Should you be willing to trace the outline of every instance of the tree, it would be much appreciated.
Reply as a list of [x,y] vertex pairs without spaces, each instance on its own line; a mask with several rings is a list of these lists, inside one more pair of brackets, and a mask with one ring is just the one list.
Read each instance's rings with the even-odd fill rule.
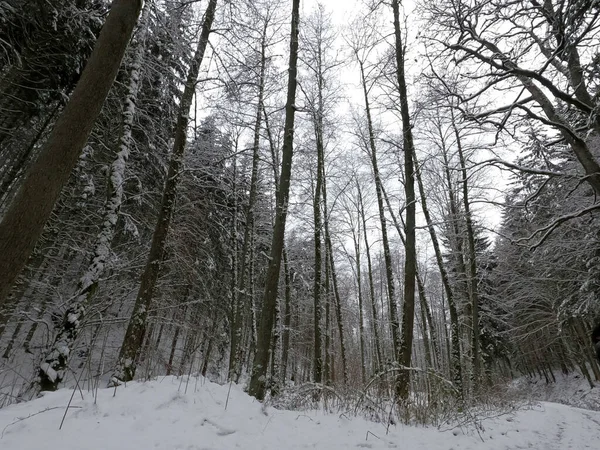
[[[316,149],[316,171],[314,175],[315,180],[313,196],[314,244],[315,266],[313,294],[314,302],[314,382],[321,382],[323,369],[321,320],[322,312],[321,296],[322,288],[322,234],[324,226],[327,235],[327,213],[325,204],[325,218],[321,217],[326,200],[325,155],[328,142],[328,137],[332,135],[332,125],[327,119],[336,101],[337,90],[330,87],[335,84],[331,82],[333,70],[340,66],[340,62],[330,53],[334,47],[335,36],[330,15],[326,13],[324,5],[319,4],[307,19],[302,36],[303,49],[302,60],[308,72],[305,81],[301,86],[303,91],[314,135],[314,145]],[[342,345],[341,351],[345,356],[345,349]],[[336,271],[332,267],[332,274]]]
[[452,126],[460,164],[460,171],[462,178],[462,193],[468,248],[469,272],[469,295],[471,302],[472,354],[471,356],[472,360],[474,388],[478,390],[478,385],[480,381],[480,335],[479,312],[480,307],[478,289],[477,260],[475,238],[468,183],[468,174],[465,155],[463,147],[463,139],[460,134],[454,115],[454,109],[450,108]]
[[[249,52],[250,56],[250,68],[244,67],[241,74],[254,73],[257,78],[255,82],[250,84],[256,84],[256,98],[255,121],[253,125],[251,174],[248,201],[245,210],[245,225],[241,252],[239,256],[240,268],[232,311],[231,342],[229,373],[230,378],[238,379],[241,371],[240,362],[240,346],[243,329],[242,312],[247,309],[248,296],[247,291],[247,266],[254,263],[249,261],[250,247],[253,236],[255,223],[254,216],[258,194],[259,180],[260,145],[261,131],[263,124],[263,115],[265,107],[265,86],[267,82],[267,74],[269,54],[269,48],[272,44],[272,37],[269,32],[273,25],[277,5],[269,3],[265,5],[249,5],[252,23],[240,28],[240,40],[245,39],[244,33],[257,36],[257,48],[251,48]],[[261,12],[260,7],[266,8]],[[242,79],[240,85],[244,84]]]
[[15,198],[0,223],[0,306],[5,302],[14,281],[27,262],[61,191],[77,161],[116,76],[141,8],[141,1],[115,0],[105,24],[80,80],[35,163],[29,170]]
[[[469,117],[490,124],[499,130],[505,129],[515,114],[520,112],[526,117],[551,128],[567,143],[585,173],[585,181],[600,195],[600,165],[593,150],[595,136],[600,135],[600,117],[597,113],[598,99],[592,91],[598,77],[592,67],[596,64],[594,56],[586,61],[581,55],[589,52],[596,53],[593,42],[597,42],[600,17],[597,7],[586,1],[562,2],[533,0],[527,3],[497,2],[468,2],[463,0],[431,3],[425,6],[434,33],[430,39],[439,45],[446,61],[454,61],[459,71],[468,71],[470,79],[479,79],[468,92],[456,93],[465,106],[492,97],[494,92],[500,93],[486,111],[466,111]],[[570,115],[586,116],[586,126],[580,127],[571,122]],[[498,99],[510,98],[506,104],[499,104]],[[446,62],[439,61],[447,68]]]
[[77,291],[65,312],[53,344],[40,367],[40,389],[45,390],[56,390],[63,378],[67,363],[68,357],[79,334],[89,303],[94,295],[101,277],[106,269],[111,251],[111,245],[116,233],[119,213],[123,202],[126,167],[132,144],[132,131],[134,119],[136,115],[136,105],[140,82],[140,76],[146,48],[145,37],[147,33],[150,8],[148,4],[145,4],[141,25],[140,37],[136,49],[123,110],[122,131],[116,156],[112,164],[109,178],[110,188],[110,193],[105,206],[101,229],[97,237],[94,252],[89,265],[79,280]]
[[354,35],[353,52],[359,66],[362,91],[365,107],[365,112],[367,125],[366,136],[361,136],[363,146],[369,155],[375,187],[379,216],[379,220],[381,231],[383,252],[386,274],[388,306],[393,348],[394,360],[399,363],[399,351],[401,343],[400,331],[395,292],[394,272],[386,222],[383,189],[383,183],[379,169],[376,139],[376,134],[371,113],[371,105],[369,95],[369,90],[366,67],[366,59],[370,50],[369,43],[362,43],[360,35]]
[[459,333],[459,321],[457,308],[455,302],[454,291],[451,285],[447,270],[443,260],[443,256],[439,241],[432,217],[427,204],[427,198],[421,174],[422,166],[420,167],[415,153],[414,158],[414,162],[416,169],[415,173],[418,184],[422,210],[425,218],[430,237],[434,250],[437,265],[448,304],[450,319],[450,364],[451,378],[460,396],[463,394],[462,385],[462,370],[461,353]]
[[[403,43],[398,0],[392,0],[394,23],[396,75],[398,90],[400,98],[400,109],[403,131],[404,171],[404,183],[406,208],[405,231],[406,236],[405,251],[404,284],[404,298],[402,318],[402,337],[398,351],[400,364],[405,367],[411,366],[414,317],[414,305],[416,268],[416,204],[414,180],[414,167],[413,156],[415,151],[405,75],[405,48]],[[397,391],[398,397],[406,402],[409,393],[410,371],[402,370],[399,375]]]
[[172,153],[157,222],[152,238],[152,243],[144,271],[141,278],[140,285],[134,308],[121,348],[118,365],[113,378],[114,383],[130,381],[134,377],[136,368],[136,360],[140,353],[145,335],[149,310],[164,253],[170,223],[173,216],[175,196],[187,140],[187,127],[197,79],[207,45],[216,11],[217,0],[211,0],[206,9],[198,46],[189,70],[179,108]]
[[[566,145],[540,149],[547,144],[543,136],[532,131],[529,142],[515,165],[520,168],[513,177],[513,182],[506,198],[500,237],[493,251],[496,263],[489,276],[493,287],[489,302],[500,322],[506,324],[507,329],[499,335],[507,341],[497,340],[499,346],[507,347],[512,368],[524,373],[534,373],[551,380],[553,370],[559,368],[566,373],[578,367],[591,384],[590,366],[598,379],[598,369],[586,337],[598,312],[596,297],[591,301],[588,290],[595,282],[590,279],[588,270],[594,267],[598,244],[589,228],[597,223],[598,217],[594,210],[578,216],[580,208],[595,204],[591,188],[579,182],[576,170],[577,162]],[[539,347],[539,342],[545,342],[547,358],[539,358],[539,353],[531,350]],[[571,217],[568,226],[552,227],[563,217]],[[540,161],[538,155],[541,151],[551,157],[544,162]]]
[[292,10],[290,40],[288,89],[285,110],[286,115],[285,119],[284,140],[282,151],[281,172],[277,194],[275,222],[271,246],[270,258],[268,266],[263,299],[263,303],[258,330],[256,350],[252,366],[252,373],[248,389],[249,394],[260,400],[264,399],[266,391],[266,376],[269,358],[269,352],[273,330],[274,317],[277,299],[279,276],[284,239],[288,205],[293,151],[294,127],[297,78],[298,43],[299,23],[299,8],[300,0],[292,0]]

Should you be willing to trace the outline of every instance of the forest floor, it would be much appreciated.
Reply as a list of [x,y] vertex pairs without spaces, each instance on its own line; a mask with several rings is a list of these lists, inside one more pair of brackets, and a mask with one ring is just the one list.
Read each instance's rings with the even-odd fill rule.
[[[544,379],[523,377],[516,379],[510,384],[510,388],[516,391],[512,394],[521,399],[529,401],[542,401],[558,403],[596,411],[600,411],[600,383],[596,383],[597,387],[591,388],[589,383],[579,371],[575,371],[565,375],[559,371],[554,371],[554,381],[548,384]],[[600,443],[598,447],[600,450]]]
[[117,389],[100,389],[96,392],[63,389],[30,402],[12,405],[0,410],[0,449],[5,450],[36,450],[44,448],[59,448],[63,450],[147,450],[155,449],[174,450],[256,449],[277,450],[310,448],[328,450],[357,448],[446,450],[471,449],[476,450],[525,449],[600,449],[600,412],[547,402],[535,403],[507,414],[500,414],[478,421],[479,426],[464,425],[458,428],[423,427],[396,425],[388,427],[343,413],[330,414],[318,411],[289,411],[265,407],[246,394],[237,386],[219,385],[203,379],[166,377],[147,383],[132,383]]

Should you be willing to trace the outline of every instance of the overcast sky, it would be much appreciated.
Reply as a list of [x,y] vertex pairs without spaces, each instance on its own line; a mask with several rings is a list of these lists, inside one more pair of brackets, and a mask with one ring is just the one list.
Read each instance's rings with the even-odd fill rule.
[[[359,6],[359,0],[320,0],[321,3],[329,10],[333,12],[337,22],[343,21],[345,17],[350,17]],[[302,12],[308,13],[318,2],[318,0],[302,0],[300,5]]]

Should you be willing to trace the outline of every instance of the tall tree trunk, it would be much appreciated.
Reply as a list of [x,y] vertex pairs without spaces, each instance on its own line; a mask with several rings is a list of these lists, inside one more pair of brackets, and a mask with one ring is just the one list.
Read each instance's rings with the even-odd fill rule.
[[322,285],[321,281],[322,265],[321,232],[321,197],[323,181],[323,149],[322,134],[318,124],[315,122],[315,131],[317,143],[317,166],[316,181],[313,202],[314,236],[314,276],[313,293],[314,323],[314,342],[313,375],[315,383],[321,383],[322,379],[323,361],[321,342],[321,320],[322,312],[321,297]]
[[[414,320],[414,309],[416,266],[416,234],[415,230],[416,210],[414,179],[414,166],[413,162],[414,146],[410,116],[404,66],[405,58],[399,19],[399,0],[392,0],[392,5],[394,18],[396,71],[400,100],[400,110],[402,119],[403,131],[404,164],[405,178],[404,182],[406,207],[406,231],[404,286],[404,297],[402,321],[402,338],[399,353],[399,363],[403,366],[409,367],[411,363]],[[407,400],[409,391],[410,373],[407,369],[400,372],[398,381],[399,385],[397,393],[402,400]]]
[[238,195],[238,178],[237,155],[239,151],[239,134],[234,141],[234,152],[232,160],[232,173],[233,211],[231,241],[231,271],[230,294],[230,352],[228,374],[228,379],[232,381],[235,371],[236,361],[240,356],[238,350],[243,337],[243,323],[240,316],[242,307],[238,293],[239,268],[238,229],[239,218]]
[[[455,304],[457,308],[457,312],[460,313],[462,302],[459,300],[464,300],[467,305],[467,317],[469,316],[468,312],[472,306],[468,301],[469,295],[467,281],[467,271],[464,257],[463,240],[461,230],[459,224],[460,217],[458,205],[458,197],[455,191],[451,173],[450,164],[448,153],[444,140],[441,140],[441,151],[444,164],[444,172],[448,186],[448,201],[450,212],[450,228],[449,245],[456,262],[456,284],[457,288],[454,291]],[[458,327],[459,336],[462,331],[460,327]],[[460,296],[455,294],[459,292]],[[468,349],[465,350],[468,355]],[[442,132],[440,130],[440,137]]]
[[276,355],[277,351],[277,346],[280,339],[280,328],[279,324],[281,317],[281,310],[279,302],[277,302],[276,307],[274,319],[274,323],[270,353],[270,358],[271,368],[270,372],[269,385],[272,395],[275,396],[279,389],[278,385],[277,368],[278,368]]
[[[353,229],[353,236],[356,265],[356,273],[358,296],[359,318],[359,338],[361,362],[361,380],[363,384],[366,382],[366,371],[365,348],[364,317],[363,305],[364,301],[363,296],[361,263],[360,234],[361,228],[359,224],[358,234]],[[358,223],[360,224],[360,210]]]
[[424,316],[426,320],[424,324],[424,331],[427,335],[427,329],[431,338],[431,344],[433,349],[432,366],[433,368],[437,368],[441,363],[441,359],[440,344],[437,331],[433,319],[430,306],[426,294],[425,285],[419,271],[416,275],[417,279],[417,288],[419,297],[420,305],[423,310]]
[[289,356],[290,338],[291,316],[292,318],[291,309],[291,278],[286,249],[284,247],[283,252],[283,256],[285,287],[285,310],[283,318],[282,354],[281,359],[281,380],[284,385],[287,377],[287,372]]
[[433,364],[430,345],[428,332],[427,327],[427,321],[425,311],[424,302],[425,304],[421,289],[419,289],[419,293],[420,307],[423,341],[424,351],[425,353],[426,369],[433,368]]
[[247,302],[246,287],[246,261],[254,223],[254,209],[257,197],[258,189],[258,169],[260,158],[259,150],[260,138],[260,133],[262,121],[264,89],[264,83],[266,67],[266,37],[268,22],[265,22],[261,39],[261,55],[258,85],[258,96],[255,122],[254,127],[252,165],[249,196],[246,211],[246,222],[242,247],[242,251],[240,257],[241,267],[237,290],[237,300],[234,306],[231,339],[230,359],[229,366],[229,378],[238,377],[240,370],[238,363],[238,349],[242,331],[242,324],[240,312],[245,302]]
[[324,350],[325,354],[325,359],[324,376],[326,384],[330,385],[332,381],[332,375],[331,338],[332,333],[330,328],[331,320],[331,299],[332,295],[331,288],[331,274],[330,265],[328,264],[329,258],[329,253],[327,247],[325,249],[325,323],[324,331],[325,337],[325,346]]
[[77,292],[69,303],[52,344],[38,370],[40,389],[44,391],[55,391],[63,379],[69,358],[84,323],[89,304],[97,290],[101,278],[107,268],[111,252],[111,245],[116,233],[119,214],[123,200],[126,167],[132,144],[132,131],[136,110],[136,105],[140,82],[140,74],[143,64],[145,49],[145,39],[150,8],[146,4],[141,22],[141,32],[133,63],[122,115],[122,128],[117,155],[111,166],[109,181],[109,194],[105,207],[102,225],[96,241],[92,260],[79,280]]
[[470,204],[466,163],[460,134],[456,122],[453,109],[451,107],[452,121],[452,125],[456,141],[462,178],[463,201],[466,227],[469,251],[469,281],[468,286],[471,303],[472,349],[472,360],[474,389],[477,389],[479,384],[481,375],[480,354],[479,306],[477,264],[474,232],[472,220],[472,216]]
[[122,344],[116,369],[112,379],[113,383],[125,382],[133,379],[136,368],[136,361],[140,351],[146,331],[148,314],[153,296],[155,287],[164,253],[169,226],[173,215],[176,192],[181,170],[186,143],[186,135],[192,101],[194,94],[197,79],[211,30],[217,4],[217,0],[210,0],[206,11],[197,49],[189,69],[184,91],[180,103],[172,153],[157,222],[153,235],[149,256],[141,279],[140,286],[126,333]]
[[25,265],[35,246],[58,198],[71,173],[86,142],[116,76],[141,8],[141,0],[114,0],[112,7],[92,53],[69,101],[54,127],[46,143],[42,148],[36,161],[28,171],[16,196],[0,224],[0,307],[4,304],[16,278]]
[[270,343],[273,330],[274,312],[276,307],[281,257],[284,244],[285,226],[287,215],[293,151],[296,88],[297,84],[298,36],[299,26],[299,8],[300,0],[293,0],[290,39],[289,68],[288,90],[285,111],[284,140],[282,152],[282,166],[276,202],[276,215],[271,247],[271,251],[266,278],[262,309],[258,331],[256,351],[253,363],[252,373],[248,389],[249,394],[260,400],[264,399],[266,386],[266,376],[269,354]]
[[372,167],[376,190],[377,199],[381,229],[387,282],[388,305],[390,313],[390,321],[394,354],[395,361],[399,361],[400,335],[398,315],[395,297],[395,288],[391,256],[387,232],[387,226],[385,216],[382,189],[382,182],[380,176],[377,160],[377,152],[367,89],[363,63],[359,60],[359,65],[361,73],[361,79],[365,104],[365,110],[367,118],[368,136],[368,140]]
[[[427,204],[427,200],[420,170],[415,170],[421,201],[421,205],[433,246],[437,264],[448,303],[448,307],[450,316],[450,326],[451,330],[449,355],[450,361],[451,377],[461,397],[462,397],[462,373],[458,315],[453,290],[451,286],[447,270],[443,260],[443,256],[433,221]],[[418,161],[415,152],[414,159],[415,166],[418,167]]]
[[334,305],[339,336],[340,344],[340,356],[342,361],[343,379],[344,384],[348,384],[348,372],[346,344],[344,334],[344,329],[343,316],[341,310],[341,298],[339,292],[337,277],[333,257],[332,247],[330,238],[326,238],[326,242],[328,249],[328,255],[334,298]]
[[379,333],[379,329],[377,309],[374,286],[372,263],[370,248],[368,238],[366,218],[362,193],[360,186],[357,179],[357,188],[359,196],[359,200],[360,212],[362,224],[363,236],[365,243],[365,249],[367,260],[367,264],[369,287],[369,292],[372,316],[373,324],[373,331],[375,343],[377,362],[375,366],[375,370],[376,372],[382,369],[383,359],[381,348],[381,341]]
[[315,260],[314,265],[314,285],[313,289],[314,299],[314,381],[319,384],[322,380],[322,370],[323,364],[321,342],[321,318],[322,314],[321,297],[322,250],[321,247],[321,198],[324,188],[324,152],[323,129],[323,102],[322,95],[323,83],[321,62],[321,43],[319,40],[318,47],[319,56],[316,70],[318,95],[318,99],[316,110],[313,105],[312,118],[316,143],[317,157],[316,180],[313,202],[314,234],[314,244],[315,248],[314,255]]
[[250,311],[249,318],[250,322],[251,340],[250,353],[256,345],[258,337],[257,312],[255,284],[255,273],[256,263],[254,255],[255,255],[255,243],[254,245],[255,231],[252,234],[252,240],[250,248],[249,278],[250,282],[250,302],[247,303]]
[[335,304],[334,303],[338,328],[340,344],[340,356],[342,360],[343,380],[346,386],[348,383],[348,371],[346,345],[344,331],[343,316],[341,310],[341,299],[338,286],[337,273],[335,267],[333,255],[333,249],[329,224],[329,215],[327,197],[327,185],[324,172],[322,175],[324,180],[322,185],[323,193],[324,221],[325,242],[326,244],[331,273],[331,278],[333,289]]
[[[431,313],[427,301],[424,282],[418,270],[416,273],[416,279],[418,292],[421,306],[424,308],[425,316],[427,318],[430,325],[430,329],[434,351],[437,361],[440,361],[440,353],[435,328],[432,323]],[[401,225],[391,207],[391,203],[384,187],[382,185],[382,193],[393,223],[403,244],[406,245],[406,238],[401,228],[406,228],[403,218],[400,215]]]
[[[285,293],[285,310],[283,318],[282,351],[281,360],[281,382],[285,384],[288,368],[292,314],[291,307],[292,284],[291,273],[288,262],[287,250],[284,243],[282,250],[282,255],[284,267]],[[266,110],[263,103],[263,109],[265,125],[271,154],[274,179],[275,191],[279,193],[279,174],[277,161],[278,161],[276,148],[273,140]]]

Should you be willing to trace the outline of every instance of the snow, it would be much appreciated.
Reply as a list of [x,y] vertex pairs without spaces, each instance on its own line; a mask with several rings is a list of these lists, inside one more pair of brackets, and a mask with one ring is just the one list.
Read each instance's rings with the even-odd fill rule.
[[559,403],[571,406],[593,410],[600,411],[600,384],[596,383],[597,387],[591,388],[588,382],[579,370],[565,374],[557,370],[553,372],[555,382],[551,383],[546,383],[544,379],[523,377],[515,380],[510,385],[515,391],[514,395],[518,397],[535,401],[542,401]]
[[[543,450],[562,449],[597,449],[600,441],[600,413],[552,403],[542,403],[516,412],[482,420],[477,427],[468,426],[440,429],[434,427],[390,426],[388,434],[384,424],[370,422],[347,413],[330,414],[314,411],[288,411],[265,407],[247,395],[237,385],[218,385],[201,378],[186,378],[166,377],[148,383],[135,382],[113,389],[100,389],[96,392],[63,390],[48,394],[31,402],[14,405],[0,410],[0,448],[8,450],[23,450],[45,448],[49,443],[60,444],[61,450],[109,449],[113,450],[162,449],[169,450],[262,449],[269,450],[310,448],[328,450],[359,448],[385,449],[470,450],[494,450],[528,448]],[[58,430],[64,415],[64,425]]]
[[58,374],[48,363],[44,362],[44,363],[40,364],[40,370],[42,370],[47,375],[49,379],[53,382],[57,379],[58,375]]

